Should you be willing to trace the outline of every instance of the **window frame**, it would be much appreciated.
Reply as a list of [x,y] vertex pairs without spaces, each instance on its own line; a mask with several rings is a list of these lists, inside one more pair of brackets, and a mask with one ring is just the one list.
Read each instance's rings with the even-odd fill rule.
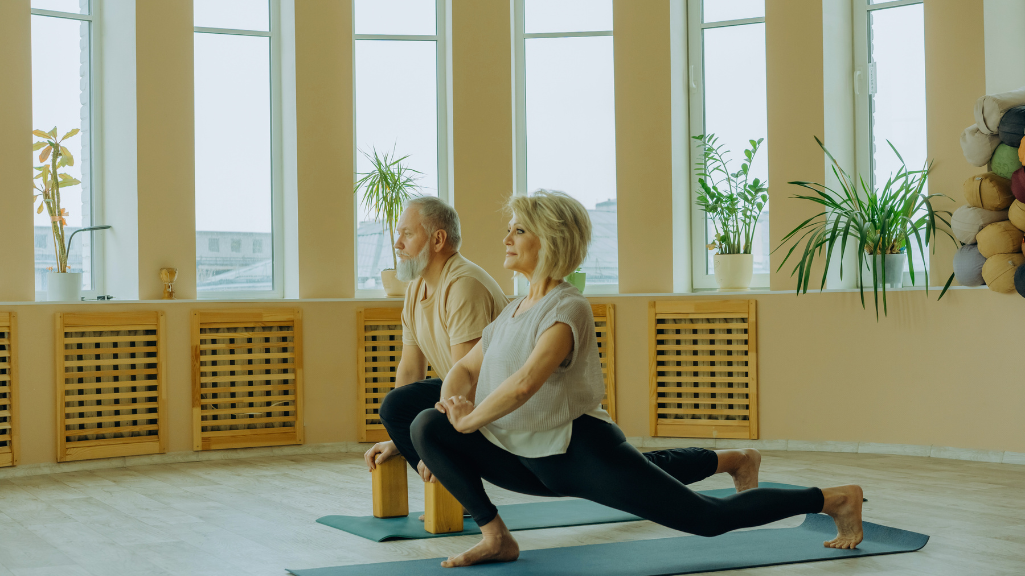
[[[704,90],[703,33],[708,29],[764,23],[766,18],[761,17],[718,21],[703,23],[703,0],[687,0],[687,56],[689,69],[688,80],[690,137],[705,134]],[[706,248],[706,216],[697,203],[697,195],[700,190],[694,165],[702,155],[701,147],[693,139],[688,138],[690,150],[688,172],[690,176],[690,213],[692,290],[717,290],[718,286],[713,275],[707,272],[711,251]],[[770,273],[754,273],[751,284],[752,289],[768,288],[770,284]]]
[[282,76],[281,0],[269,0],[269,31],[260,31],[194,26],[194,33],[265,37],[269,39],[270,81],[271,104],[270,109],[271,148],[270,152],[271,172],[271,230],[272,290],[201,291],[197,289],[197,300],[245,300],[280,299],[284,297],[285,242],[284,207]]
[[[353,99],[353,165],[354,183],[358,178],[356,166],[359,158],[356,119],[356,65],[355,60],[356,42],[364,40],[391,41],[434,41],[436,45],[436,78],[438,198],[451,205],[453,201],[450,157],[449,86],[448,87],[450,61],[448,51],[449,22],[447,18],[450,8],[451,0],[435,0],[436,27],[434,35],[384,34],[355,34],[355,1],[352,2],[353,18],[353,34],[352,43],[353,65],[352,71]],[[353,214],[352,231],[354,255],[354,281],[356,298],[387,298],[383,286],[379,289],[359,289],[359,246],[358,231],[359,197],[353,193]]]
[[[103,182],[103,162],[97,160],[102,156],[102,112],[103,108],[101,84],[102,74],[102,42],[98,41],[102,33],[102,19],[100,15],[103,1],[93,0],[89,3],[89,13],[85,14],[30,8],[31,16],[43,16],[89,22],[89,160],[89,222],[83,221],[82,228],[104,223]],[[90,277],[92,285],[90,289],[82,288],[81,295],[83,300],[94,300],[99,296],[105,294],[104,233],[89,233],[91,246],[90,262],[91,266]],[[35,301],[47,301],[47,291],[38,291],[34,285]],[[33,238],[33,252],[35,249],[35,242]],[[36,262],[33,257],[33,269]]]
[[[602,31],[525,33],[525,0],[513,0],[513,25],[514,111],[513,116],[514,138],[514,195],[527,195],[527,141],[526,118],[526,82],[525,43],[527,39],[544,38],[614,37],[614,30]],[[584,295],[619,294],[619,283],[595,285],[585,283]],[[514,295],[520,296],[527,294],[529,287],[527,279],[522,274],[515,274]],[[617,186],[617,200],[619,194]]]
[[[858,174],[868,175],[870,186],[875,187],[872,150],[872,101],[870,89],[874,72],[870,54],[872,32],[869,23],[869,12],[920,4],[924,4],[924,0],[894,0],[872,4],[870,0],[852,0],[854,34],[853,35],[854,76],[852,81],[855,107],[855,166]],[[910,272],[905,264],[903,276],[903,287],[913,287]],[[930,263],[930,250],[927,248],[924,269],[928,270]],[[915,286],[924,286],[924,276],[919,275],[919,280]],[[916,253],[916,263],[921,260],[920,256]]]

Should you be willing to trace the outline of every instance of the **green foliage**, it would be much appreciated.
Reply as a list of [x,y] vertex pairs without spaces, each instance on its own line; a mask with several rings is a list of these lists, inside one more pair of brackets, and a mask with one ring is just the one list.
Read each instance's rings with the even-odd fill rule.
[[[417,183],[421,173],[401,163],[410,156],[395,159],[395,152],[379,154],[374,147],[372,154],[359,150],[371,163],[372,169],[368,172],[358,174],[359,178],[355,184],[353,194],[363,191],[363,206],[374,215],[374,220],[387,225],[393,246],[395,242],[394,232],[402,211],[403,203],[420,193],[421,188]],[[393,264],[397,269],[397,259],[392,249]]]
[[[882,262],[885,254],[906,254],[911,280],[915,278],[914,265],[917,260],[913,250],[907,249],[913,237],[918,241],[919,257],[925,260],[925,247],[931,243],[937,232],[937,220],[949,227],[950,211],[937,211],[933,205],[934,199],[947,196],[939,194],[925,194],[924,189],[932,164],[915,171],[908,170],[904,160],[894,146],[890,146],[902,164],[898,172],[890,177],[880,190],[872,190],[860,176],[857,181],[844,171],[816,136],[816,141],[832,164],[832,170],[840,184],[840,192],[819,183],[793,181],[789,183],[812,191],[815,195],[794,195],[793,198],[814,202],[822,207],[822,211],[804,222],[785,236],[774,252],[793,240],[793,244],[776,270],[781,269],[804,241],[798,260],[790,275],[798,277],[797,294],[806,293],[812,281],[811,272],[815,257],[826,254],[820,288],[824,288],[828,269],[834,246],[839,244],[841,257],[840,276],[844,275],[843,256],[849,244],[857,246],[858,270],[846,272],[858,275],[863,266],[874,260]],[[879,286],[882,286],[883,312],[887,314],[885,266],[868,265],[872,271],[872,280],[877,320],[879,316]],[[864,282],[860,282],[861,302],[865,308]],[[955,244],[960,245],[947,229],[940,228]],[[952,275],[940,296],[944,294],[952,281]],[[925,284],[928,292],[928,271],[925,271]]]
[[34,167],[37,173],[33,178],[33,184],[35,191],[34,198],[42,198],[36,212],[40,215],[45,208],[50,217],[56,255],[57,272],[67,272],[68,249],[70,245],[70,237],[65,244],[64,228],[67,224],[66,219],[68,212],[61,207],[61,188],[80,184],[81,182],[65,173],[57,173],[60,168],[74,165],[74,158],[63,144],[65,140],[79,134],[79,128],[72,129],[59,139],[56,136],[58,128],[54,127],[51,131],[33,130],[33,135],[43,140],[33,143],[33,151],[41,151],[37,159],[43,166]]
[[745,159],[737,172],[730,172],[729,161],[726,157],[729,153],[714,134],[693,136],[701,145],[702,159],[695,163],[700,189],[697,198],[697,205],[711,217],[716,231],[715,242],[708,245],[708,249],[717,249],[717,254],[751,254],[754,234],[758,218],[768,199],[767,183],[756,178],[749,180],[751,166],[758,150],[764,139],[750,140],[751,148],[744,150]]

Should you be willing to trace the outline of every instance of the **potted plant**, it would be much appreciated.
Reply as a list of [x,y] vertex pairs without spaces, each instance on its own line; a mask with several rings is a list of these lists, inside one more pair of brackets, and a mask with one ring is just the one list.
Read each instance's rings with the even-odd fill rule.
[[416,181],[421,173],[408,167],[402,163],[409,155],[395,159],[394,148],[391,154],[379,154],[374,148],[371,155],[363,150],[359,151],[371,162],[371,171],[360,174],[354,188],[354,194],[364,191],[363,206],[373,214],[374,219],[386,226],[390,234],[393,268],[381,271],[382,282],[388,297],[402,297],[407,284],[396,279],[397,258],[393,247],[395,243],[395,228],[401,215],[404,203],[421,190]]
[[700,190],[697,197],[697,204],[712,220],[716,232],[714,242],[707,245],[709,250],[715,249],[714,264],[715,279],[720,289],[749,289],[753,273],[753,260],[752,251],[754,235],[759,216],[768,199],[766,183],[757,178],[750,179],[750,170],[758,150],[764,139],[750,140],[751,148],[744,150],[745,158],[737,172],[729,172],[729,161],[726,157],[729,153],[714,134],[693,136],[701,145],[702,155],[696,166]]
[[[839,245],[841,279],[844,272],[843,256],[849,244],[857,256],[858,266],[854,273],[860,275],[859,290],[864,308],[864,289],[870,274],[877,318],[881,291],[884,316],[887,312],[886,287],[901,285],[905,259],[913,283],[914,277],[915,250],[908,249],[912,238],[917,240],[920,258],[925,259],[925,249],[937,234],[937,220],[949,227],[951,212],[935,210],[933,200],[946,195],[923,193],[931,167],[928,163],[923,169],[911,171],[891,142],[891,148],[901,163],[900,169],[878,190],[873,190],[862,178],[854,179],[842,169],[817,136],[816,141],[830,161],[841,189],[837,192],[820,183],[794,181],[790,183],[812,191],[815,195],[796,195],[792,197],[816,203],[822,207],[822,212],[805,221],[785,236],[776,250],[795,240],[777,270],[781,269],[804,241],[798,261],[791,274],[798,277],[797,293],[807,292],[811,282],[811,270],[815,257],[825,252],[825,264],[820,289],[825,287],[826,277],[834,246]],[[940,228],[956,245],[960,245],[947,229]],[[928,271],[925,271],[925,284],[928,292]],[[944,288],[944,293],[952,280],[952,275]]]
[[56,126],[50,131],[34,130],[33,135],[42,139],[34,143],[33,151],[41,150],[38,160],[42,165],[34,168],[38,172],[34,177],[34,188],[36,192],[33,199],[41,197],[41,201],[36,211],[39,215],[46,209],[50,217],[57,265],[55,270],[49,270],[47,277],[47,301],[79,301],[81,296],[83,272],[68,272],[68,257],[72,239],[80,232],[109,229],[109,225],[92,226],[76,230],[65,240],[66,217],[70,214],[61,206],[61,188],[80,184],[80,181],[65,173],[58,173],[58,169],[74,165],[74,158],[64,145],[64,141],[78,134],[80,129],[75,128],[58,139]]
[[569,283],[578,289],[581,294],[583,294],[586,284],[586,272],[583,272],[581,267],[578,267],[575,272],[570,273],[565,279]]

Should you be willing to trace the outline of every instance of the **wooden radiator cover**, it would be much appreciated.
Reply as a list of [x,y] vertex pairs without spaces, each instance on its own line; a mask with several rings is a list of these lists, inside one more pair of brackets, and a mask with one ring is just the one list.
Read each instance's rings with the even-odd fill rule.
[[17,321],[15,313],[0,312],[0,467],[16,465],[18,461],[17,444],[18,427],[17,404],[17,367],[16,344]]
[[163,312],[103,312],[99,313],[57,313],[55,321],[58,461],[65,461],[162,453],[166,451],[165,412],[166,399],[165,380],[165,321]]
[[649,303],[650,431],[652,436],[676,437],[758,439],[756,300],[729,300],[696,302],[662,301]]
[[[388,440],[388,435],[378,416],[379,407],[385,395],[394,388],[395,373],[401,357],[402,343],[401,308],[380,308],[376,309],[362,309],[357,312],[357,369],[359,442],[378,442]],[[616,415],[614,345],[615,325],[613,304],[597,304],[592,306],[602,369],[606,386],[606,393],[601,404],[615,421]],[[438,377],[432,368],[428,367],[427,377]]]
[[193,450],[204,450],[302,444],[304,440],[303,411],[303,385],[302,316],[300,309],[241,309],[218,311],[193,311],[192,317],[193,411]]

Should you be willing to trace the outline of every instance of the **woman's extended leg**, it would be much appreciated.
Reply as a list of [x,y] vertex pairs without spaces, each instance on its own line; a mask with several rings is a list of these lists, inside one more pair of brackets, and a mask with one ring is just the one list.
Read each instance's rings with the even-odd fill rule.
[[827,512],[837,521],[839,536],[833,543],[838,547],[854,547],[860,540],[860,487],[821,490],[814,488],[792,490],[764,488],[751,489],[725,498],[712,498],[695,493],[668,474],[652,465],[634,448],[628,444],[618,427],[583,415],[574,422],[572,440],[566,454],[534,459],[521,459],[527,467],[551,489],[560,495],[581,497],[640,516],[671,528],[703,536],[713,536],[740,528],[762,525],[798,514]]

